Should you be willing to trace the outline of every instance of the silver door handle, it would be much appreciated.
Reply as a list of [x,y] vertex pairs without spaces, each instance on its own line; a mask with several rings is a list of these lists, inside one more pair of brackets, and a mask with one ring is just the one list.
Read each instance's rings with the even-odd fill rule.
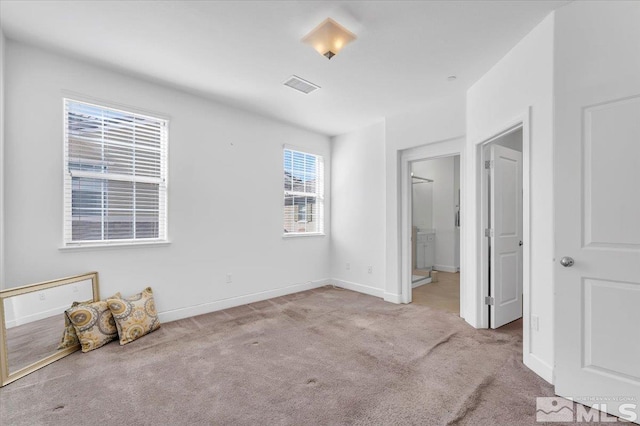
[[560,260],[560,264],[565,267],[570,267],[574,265],[574,263],[575,263],[573,258],[565,256]]

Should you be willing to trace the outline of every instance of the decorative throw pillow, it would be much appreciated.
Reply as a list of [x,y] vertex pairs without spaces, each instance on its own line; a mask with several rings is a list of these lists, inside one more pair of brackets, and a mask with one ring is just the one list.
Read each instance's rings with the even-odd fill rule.
[[[63,335],[59,344],[56,350],[60,350],[75,346],[80,344],[76,332],[74,325],[71,322],[66,312],[65,311],[64,316],[65,326],[63,331]],[[74,301],[71,306],[72,308],[81,305],[86,305],[93,302],[80,302]],[[121,293],[117,292],[110,298],[121,298]]]
[[114,317],[120,339],[120,344],[124,345],[141,337],[159,328],[160,326],[153,296],[152,289],[148,287],[140,293],[128,298],[115,298],[107,300],[108,306]]
[[102,346],[118,337],[117,329],[112,315],[106,301],[99,301],[87,304],[80,304],[65,311],[76,332],[79,341],[81,345],[82,352],[88,352]]
[[[67,314],[65,311],[64,316],[64,320],[65,324],[62,337],[57,349],[60,350],[75,346],[79,344],[79,341],[75,329],[73,325],[69,319]],[[80,302],[73,302],[71,306],[72,308],[82,303]]]

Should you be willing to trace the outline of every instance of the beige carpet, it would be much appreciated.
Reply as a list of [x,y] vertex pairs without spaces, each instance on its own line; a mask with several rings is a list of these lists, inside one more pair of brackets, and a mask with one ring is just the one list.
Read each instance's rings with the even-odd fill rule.
[[349,424],[368,425],[534,425],[536,396],[553,396],[552,387],[521,364],[521,326],[509,326],[493,331],[473,329],[456,315],[416,304],[397,305],[354,292],[326,287],[166,324],[157,331],[123,347],[114,342],[87,354],[77,352],[0,390],[0,425],[60,425],[64,424],[147,425],[283,425]]

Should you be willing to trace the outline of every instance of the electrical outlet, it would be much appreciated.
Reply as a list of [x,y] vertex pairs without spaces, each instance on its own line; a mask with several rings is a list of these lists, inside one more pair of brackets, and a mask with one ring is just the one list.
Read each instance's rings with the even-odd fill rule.
[[45,300],[46,296],[45,298],[45,294],[46,293],[42,292],[40,293],[39,294],[39,299],[41,300]]
[[539,317],[535,315],[531,315],[531,329],[534,331],[539,331]]
[[231,273],[227,273],[226,280],[227,283],[232,283],[232,275]]
[[346,270],[350,270],[351,268],[350,262],[349,264],[347,261],[346,266]]
[[372,274],[373,270],[373,267],[372,266],[368,266],[367,271],[369,274]]

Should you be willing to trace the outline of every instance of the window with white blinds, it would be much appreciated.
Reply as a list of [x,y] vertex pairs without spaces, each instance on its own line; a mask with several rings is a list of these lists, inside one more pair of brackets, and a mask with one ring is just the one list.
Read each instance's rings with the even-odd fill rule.
[[89,244],[128,243],[166,240],[167,143],[168,133],[168,124],[166,120],[68,99],[64,99],[64,137],[65,159],[64,182],[64,242],[66,246]]
[[323,158],[320,156],[285,148],[284,153],[284,231],[285,235],[305,234],[320,234],[324,232],[324,210],[323,206],[324,196],[324,173]]

